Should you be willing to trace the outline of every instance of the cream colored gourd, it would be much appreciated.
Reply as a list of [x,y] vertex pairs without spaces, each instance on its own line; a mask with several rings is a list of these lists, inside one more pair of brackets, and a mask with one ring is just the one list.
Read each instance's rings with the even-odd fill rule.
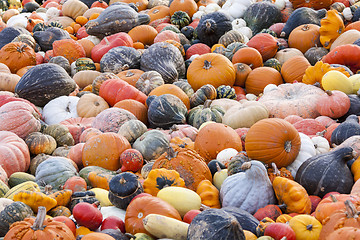
[[108,197],[109,191],[106,190],[101,188],[93,188],[89,191],[91,191],[95,193],[95,198],[100,202],[100,206],[102,207],[107,206],[113,206],[113,205],[110,201]]
[[173,218],[157,214],[149,214],[143,219],[143,223],[144,227],[149,233],[157,238],[161,238],[181,240],[186,240],[187,238],[187,233],[189,225],[189,224],[186,223]]
[[79,87],[79,88],[83,88],[91,84],[92,84],[93,80],[100,75],[101,75],[101,72],[93,70],[84,70],[76,73],[73,77],[73,79]]
[[321,83],[324,90],[338,90],[343,92],[347,94],[351,94],[353,91],[353,87],[352,83],[345,74],[335,70],[331,70],[326,73],[322,78]]
[[351,93],[356,94],[357,94],[358,90],[359,92],[360,86],[360,74],[355,74],[353,75],[348,78],[352,84],[353,92]]
[[311,140],[312,141],[314,146],[316,150],[316,155],[319,154],[325,153],[329,151],[330,151],[330,147],[329,143],[327,139],[321,136],[315,136],[317,137],[312,137]]
[[70,17],[75,20],[77,18],[75,17],[81,16],[89,9],[86,4],[78,0],[68,0],[63,4],[62,8],[62,12],[63,16],[67,16]]
[[238,151],[235,149],[231,148],[227,148],[219,152],[216,157],[216,160],[221,163],[227,166],[227,165],[232,157],[238,154]]
[[178,211],[182,218],[188,211],[195,209],[195,210],[199,210],[201,206],[201,199],[199,195],[195,192],[189,189],[181,187],[165,187],[158,192],[157,197],[167,202],[171,205]]
[[216,99],[212,101],[210,105],[211,107],[214,106],[221,106],[225,111],[225,112],[229,109],[234,106],[238,106],[241,105],[240,102],[239,102],[235,100],[226,98],[221,98],[223,99]]
[[235,129],[244,127],[249,128],[258,121],[269,117],[269,113],[266,107],[261,103],[257,101],[246,101],[241,104],[242,105],[237,105],[232,107],[227,111],[223,117],[223,123]]
[[266,206],[267,205],[276,203],[276,200],[273,189],[264,164],[259,161],[254,160],[247,162],[243,163],[241,167],[244,171],[232,175],[226,178],[221,187],[220,192],[220,199],[223,207],[233,207],[240,208],[252,214],[254,214],[257,210]]
[[219,170],[214,174],[213,179],[213,183],[215,187],[219,190],[220,190],[222,185],[224,181],[228,176],[228,170],[226,169],[221,169],[223,170]]
[[295,179],[296,173],[302,164],[304,162],[309,158],[316,155],[316,150],[314,145],[310,137],[303,133],[299,133],[300,138],[301,140],[301,144],[299,153],[295,160],[289,165],[286,167],[291,173]]
[[70,118],[74,118],[78,117],[77,110],[77,104],[80,98],[75,96],[62,96],[54,99],[48,102],[44,107],[42,112],[45,123],[50,124],[48,125],[55,124],[60,123],[60,122]]
[[333,43],[330,48],[330,51],[334,49],[335,47],[347,44],[353,44],[356,40],[360,38],[360,31],[353,29],[351,29],[343,33],[338,37],[336,39]]

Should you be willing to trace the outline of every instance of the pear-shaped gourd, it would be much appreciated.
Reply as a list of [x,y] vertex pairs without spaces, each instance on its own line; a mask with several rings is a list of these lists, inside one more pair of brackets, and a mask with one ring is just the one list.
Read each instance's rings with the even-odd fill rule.
[[352,153],[353,153],[353,149],[349,147],[344,147],[322,154],[310,158],[301,165],[297,172],[295,180],[304,187],[309,195],[316,195],[322,198],[327,192],[337,192],[345,194],[349,194],[354,183],[352,174],[346,163],[349,160],[353,158]]
[[253,161],[245,162],[242,166],[245,172],[240,172],[230,176],[226,178],[221,187],[220,194],[220,198],[223,207],[231,206],[240,208],[252,214],[253,214],[259,209],[269,204],[274,204],[276,201],[273,189],[266,170],[264,164],[258,161],[254,160]]
[[339,145],[347,139],[352,136],[356,135],[360,135],[360,129],[359,120],[357,116],[355,115],[351,115],[347,117],[345,121],[338,126],[333,132],[331,136],[331,144]]

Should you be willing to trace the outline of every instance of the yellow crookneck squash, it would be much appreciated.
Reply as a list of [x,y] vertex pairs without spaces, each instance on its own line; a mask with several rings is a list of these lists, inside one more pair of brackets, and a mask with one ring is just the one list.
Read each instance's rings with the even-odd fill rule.
[[319,30],[320,34],[320,41],[324,48],[329,49],[338,36],[339,36],[344,32],[345,28],[344,23],[337,10],[328,10],[325,18],[321,19],[320,24],[321,22],[321,26]]

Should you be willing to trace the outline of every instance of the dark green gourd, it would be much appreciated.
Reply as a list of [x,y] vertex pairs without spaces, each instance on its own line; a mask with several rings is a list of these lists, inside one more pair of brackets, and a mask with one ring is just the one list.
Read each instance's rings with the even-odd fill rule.
[[349,194],[354,183],[352,174],[347,165],[347,161],[351,160],[353,157],[352,155],[353,149],[349,147],[344,148],[339,148],[332,151],[309,158],[301,165],[297,172],[295,180],[304,187],[309,195],[316,195],[321,198],[329,192],[338,192],[344,194]]
[[351,136],[360,135],[360,129],[359,120],[357,116],[355,115],[351,115],[347,117],[345,121],[338,126],[333,132],[331,136],[331,144],[339,145]]
[[256,234],[256,228],[259,224],[259,220],[256,219],[253,215],[246,211],[242,209],[234,207],[225,207],[221,209],[224,210],[234,216],[238,221],[243,229],[251,232],[255,234]]

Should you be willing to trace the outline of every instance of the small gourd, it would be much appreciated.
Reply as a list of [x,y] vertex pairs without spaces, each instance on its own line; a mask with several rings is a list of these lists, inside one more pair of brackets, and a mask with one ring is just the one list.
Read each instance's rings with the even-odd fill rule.
[[224,181],[228,176],[228,169],[221,169],[218,165],[217,167],[217,171],[213,176],[213,181],[214,187],[215,185],[217,189],[220,190],[222,185]]
[[331,143],[337,145],[339,145],[347,139],[352,136],[356,135],[360,135],[360,128],[358,116],[354,115],[351,115],[346,118],[346,120],[342,123],[332,132],[331,137]]
[[145,180],[143,184],[144,192],[156,196],[160,190],[166,187],[174,186],[181,187],[185,187],[185,183],[184,181],[176,170],[170,170],[163,168],[159,169],[154,169],[150,171]]
[[14,195],[14,201],[19,201],[24,203],[31,207],[32,211],[33,210],[36,214],[39,206],[43,206],[46,208],[46,212],[57,205],[57,201],[53,198],[48,196],[43,193],[39,192],[25,191],[21,191]]
[[204,180],[199,183],[199,184],[196,191],[198,195],[199,195],[201,199],[201,203],[211,208],[220,208],[221,206],[219,198],[219,190],[208,180]]
[[222,118],[225,113],[225,110],[220,106],[210,106],[211,102],[211,100],[206,100],[204,104],[205,105],[200,105],[191,109],[187,114],[187,123],[188,123],[196,128],[198,128],[204,123],[210,121],[221,123],[222,122]]

